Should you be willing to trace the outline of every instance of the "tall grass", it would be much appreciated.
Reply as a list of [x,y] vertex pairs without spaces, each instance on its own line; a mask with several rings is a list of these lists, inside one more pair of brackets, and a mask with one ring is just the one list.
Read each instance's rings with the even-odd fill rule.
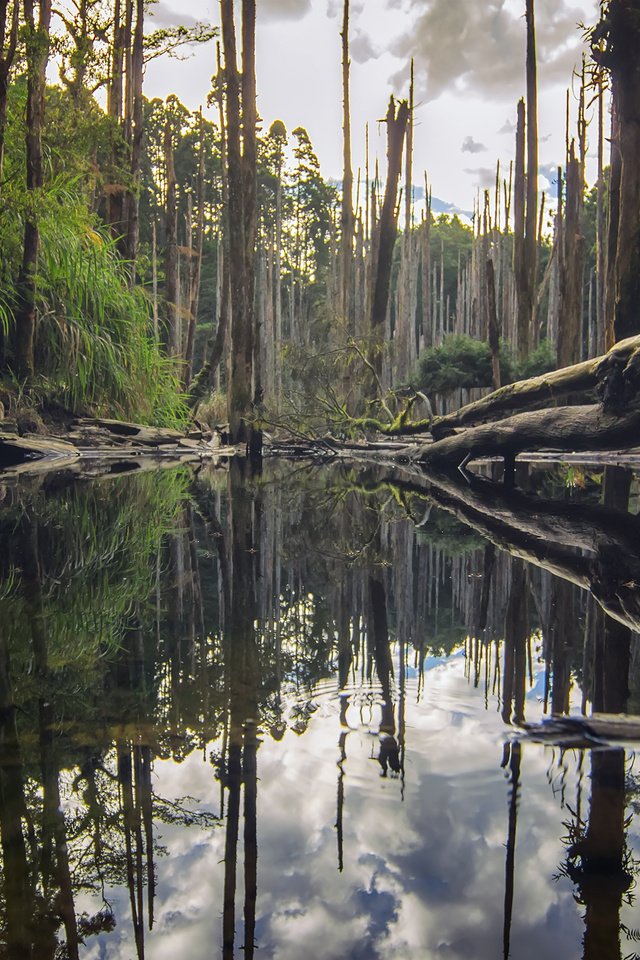
[[[153,334],[149,301],[141,287],[130,287],[127,267],[107,229],[88,213],[86,202],[74,192],[74,185],[59,179],[37,199],[41,243],[36,282],[37,321],[35,351],[36,369],[46,393],[74,412],[89,412],[164,424],[178,424],[186,419],[186,408],[180,396],[179,380],[172,362],[162,355]],[[20,209],[19,197],[0,230],[0,327],[9,342],[15,325],[16,290],[24,209]]]

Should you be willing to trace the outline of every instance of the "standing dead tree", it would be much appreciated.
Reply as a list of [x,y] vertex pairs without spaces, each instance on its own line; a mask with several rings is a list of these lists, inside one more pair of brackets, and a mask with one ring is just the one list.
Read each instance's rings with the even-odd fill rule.
[[409,115],[409,106],[406,100],[396,103],[392,95],[390,99],[386,117],[387,129],[387,176],[383,203],[380,219],[376,226],[377,236],[374,241],[374,249],[376,253],[373,276],[373,290],[371,312],[372,364],[379,379],[382,371],[382,357],[380,345],[384,330],[388,307],[393,254],[397,232],[397,202],[399,181],[401,173],[403,148]]
[[615,336],[618,340],[640,331],[640,124],[638,120],[640,112],[640,0],[611,0],[603,4],[601,20],[591,33],[593,59],[610,72],[612,92],[612,147],[610,193],[609,279],[612,286]]
[[221,0],[222,32],[225,66],[227,121],[227,162],[230,296],[231,304],[231,348],[228,397],[229,427],[232,443],[245,443],[252,453],[259,453],[262,433],[253,426],[254,330],[254,310],[256,215],[256,122],[255,35],[255,0],[242,0],[242,83],[238,74],[233,0]]
[[343,171],[341,217],[341,312],[351,330],[353,256],[354,224],[353,195],[353,175],[351,153],[350,90],[349,27],[349,0],[344,0],[343,23],[341,36],[342,40],[343,119]]

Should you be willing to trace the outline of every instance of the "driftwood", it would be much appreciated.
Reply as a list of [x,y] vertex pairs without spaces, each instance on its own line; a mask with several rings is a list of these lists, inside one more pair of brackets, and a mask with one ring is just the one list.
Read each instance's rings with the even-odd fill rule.
[[483,422],[514,411],[528,409],[540,403],[555,402],[568,396],[592,392],[600,386],[605,394],[617,393],[619,377],[624,383],[632,380],[635,386],[635,356],[640,347],[640,336],[634,336],[616,344],[607,354],[536,377],[506,385],[450,414],[434,418],[431,425],[431,431],[434,438],[440,438],[453,429]]
[[480,457],[503,457],[510,461],[520,452],[542,449],[562,451],[583,450],[611,450],[640,445],[640,409],[619,415],[607,412],[601,403],[587,406],[563,407],[517,414],[496,423],[480,425],[429,444],[419,446],[408,453],[410,459],[424,463],[460,465]]
[[86,475],[107,475],[155,467],[162,461],[169,464],[227,459],[240,453],[239,449],[221,445],[218,435],[213,436],[207,428],[195,427],[186,433],[174,430],[105,419],[80,419],[75,421],[65,438],[29,435],[6,432],[0,433],[0,470],[14,475],[21,473],[38,473],[49,470],[71,469]]
[[37,465],[39,470],[57,470],[68,466],[79,459],[80,453],[73,444],[54,438],[28,437],[22,437],[17,434],[3,433],[0,437],[0,470],[9,471],[13,474],[29,472]]

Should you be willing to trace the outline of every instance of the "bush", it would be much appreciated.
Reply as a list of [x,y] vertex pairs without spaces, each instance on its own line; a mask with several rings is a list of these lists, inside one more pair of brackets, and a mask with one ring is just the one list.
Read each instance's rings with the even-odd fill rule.
[[[427,394],[446,393],[461,387],[487,387],[492,385],[492,372],[491,353],[488,343],[480,341],[463,334],[447,336],[441,346],[425,350],[418,359],[418,371],[414,385]],[[506,381],[511,378],[513,368],[510,353],[502,343],[500,354],[502,378]]]
[[[463,334],[447,336],[441,346],[427,349],[419,356],[417,374],[413,382],[414,387],[428,394],[444,394],[459,388],[492,387],[492,362],[489,344]],[[521,362],[514,361],[509,344],[501,340],[500,353],[501,383],[505,384],[543,374],[556,368],[555,353],[548,341],[544,341]]]

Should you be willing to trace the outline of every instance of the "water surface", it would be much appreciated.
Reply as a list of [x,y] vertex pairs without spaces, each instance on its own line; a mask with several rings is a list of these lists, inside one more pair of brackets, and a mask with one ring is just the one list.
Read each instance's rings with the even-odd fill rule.
[[1,954],[8,957],[159,958],[169,957],[356,958],[616,958],[636,956],[640,925],[634,895],[640,848],[636,812],[639,785],[633,747],[539,743],[522,734],[522,723],[553,714],[636,711],[637,681],[635,579],[635,480],[622,474],[609,487],[602,508],[602,476],[567,468],[527,478],[537,498],[449,478],[436,488],[424,479],[349,466],[333,470],[271,464],[259,479],[241,472],[169,470],[89,481],[59,477],[6,483],[2,511],[0,697]]

